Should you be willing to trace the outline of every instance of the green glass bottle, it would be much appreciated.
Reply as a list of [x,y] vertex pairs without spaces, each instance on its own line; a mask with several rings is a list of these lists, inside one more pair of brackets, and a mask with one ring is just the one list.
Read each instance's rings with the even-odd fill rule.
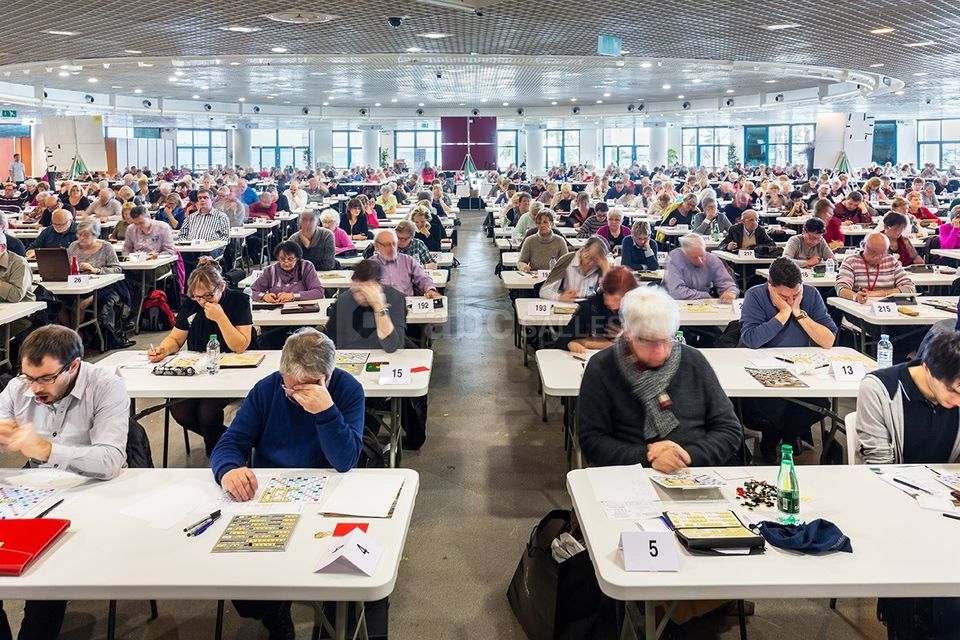
[[782,454],[781,464],[777,480],[777,501],[780,514],[779,521],[784,524],[795,524],[800,521],[796,516],[800,511],[800,494],[796,471],[794,467],[792,446],[784,443],[781,448]]

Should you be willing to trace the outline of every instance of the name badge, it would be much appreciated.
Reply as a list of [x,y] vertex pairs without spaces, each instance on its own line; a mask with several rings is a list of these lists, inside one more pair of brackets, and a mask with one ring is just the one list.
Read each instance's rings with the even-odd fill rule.
[[69,275],[68,277],[67,284],[70,286],[83,286],[88,285],[90,276],[86,274],[82,274],[80,275]]
[[864,363],[856,361],[848,361],[835,361],[831,363],[834,376],[837,381],[858,381],[862,380],[866,373]]
[[620,544],[625,571],[659,572],[664,571],[680,571],[679,558],[676,547],[675,535],[671,532],[652,532],[629,531],[621,533]]
[[417,299],[412,302],[411,310],[413,314],[430,314],[433,310],[433,302],[429,299]]
[[755,258],[755,250],[740,250],[738,255],[742,258],[753,259]]
[[553,305],[551,302],[538,300],[532,303],[529,308],[529,312],[531,316],[547,316],[552,313]]
[[898,313],[896,304],[892,302],[887,302],[876,300],[869,300],[872,315],[880,317],[896,317]]
[[406,366],[385,365],[381,367],[381,372],[379,380],[379,384],[384,385],[400,385],[409,384],[411,375],[410,368]]

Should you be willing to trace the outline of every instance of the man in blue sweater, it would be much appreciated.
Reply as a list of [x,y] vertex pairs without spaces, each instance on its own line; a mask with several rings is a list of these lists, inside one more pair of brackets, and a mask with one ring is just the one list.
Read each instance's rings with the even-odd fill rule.
[[[328,337],[312,328],[304,328],[289,337],[283,347],[279,371],[258,382],[245,399],[231,424],[212,452],[211,467],[217,482],[238,501],[254,499],[258,488],[257,476],[246,465],[252,450],[254,468],[333,468],[343,473],[356,466],[361,450],[364,419],[364,393],[361,384],[350,374],[335,368],[336,347]],[[290,602],[266,601],[233,601],[239,615],[261,620],[273,639],[295,638],[290,611]]]
[[[832,348],[838,328],[828,313],[822,298],[814,287],[802,284],[802,275],[798,266],[789,258],[779,258],[770,265],[768,283],[754,286],[746,292],[741,313],[741,329],[740,346],[755,349],[775,347],[815,347]],[[775,462],[781,440],[788,441],[800,438],[810,441],[810,426],[820,418],[818,413],[783,399],[759,398],[745,398],[742,403],[744,423],[751,428],[764,433],[758,450],[768,462]],[[826,399],[810,398],[803,401],[826,407],[828,403]]]

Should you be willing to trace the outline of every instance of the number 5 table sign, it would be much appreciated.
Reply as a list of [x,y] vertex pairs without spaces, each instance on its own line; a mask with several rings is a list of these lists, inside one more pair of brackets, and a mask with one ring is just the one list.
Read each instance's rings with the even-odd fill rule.
[[383,550],[381,545],[365,532],[360,529],[355,529],[341,539],[331,539],[329,548],[320,559],[315,572],[319,573],[323,572],[357,574],[358,571],[370,577],[375,572]]
[[680,567],[676,540],[673,532],[667,531],[627,531],[621,533],[620,546],[625,571],[679,571]]

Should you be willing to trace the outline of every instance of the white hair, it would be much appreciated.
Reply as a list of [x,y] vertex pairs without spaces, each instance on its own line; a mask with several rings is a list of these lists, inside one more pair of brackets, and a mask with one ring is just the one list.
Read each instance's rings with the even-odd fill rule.
[[624,217],[623,211],[619,208],[612,208],[607,214],[608,221],[611,216],[618,216],[622,221]]
[[374,242],[379,242],[380,237],[385,234],[389,234],[393,239],[394,243],[398,242],[396,234],[393,228],[380,228],[375,231],[374,236]]
[[336,357],[336,347],[331,339],[313,328],[303,328],[298,330],[289,337],[284,344],[280,359],[279,370],[281,374],[300,379],[315,377],[329,378],[334,369]]
[[380,191],[381,195],[388,195],[391,193],[391,189],[389,185],[390,184],[385,184],[381,186]]
[[704,237],[696,233],[689,233],[682,236],[679,241],[682,248],[685,249],[697,249],[706,250],[706,246]]
[[621,302],[620,312],[625,330],[633,337],[652,339],[668,339],[674,337],[679,327],[679,309],[677,304],[663,288],[655,286],[649,287],[638,287],[626,293]]
[[333,222],[334,226],[339,226],[340,221],[340,217],[339,213],[331,209],[329,209],[322,212],[319,217],[321,224],[328,222]]

